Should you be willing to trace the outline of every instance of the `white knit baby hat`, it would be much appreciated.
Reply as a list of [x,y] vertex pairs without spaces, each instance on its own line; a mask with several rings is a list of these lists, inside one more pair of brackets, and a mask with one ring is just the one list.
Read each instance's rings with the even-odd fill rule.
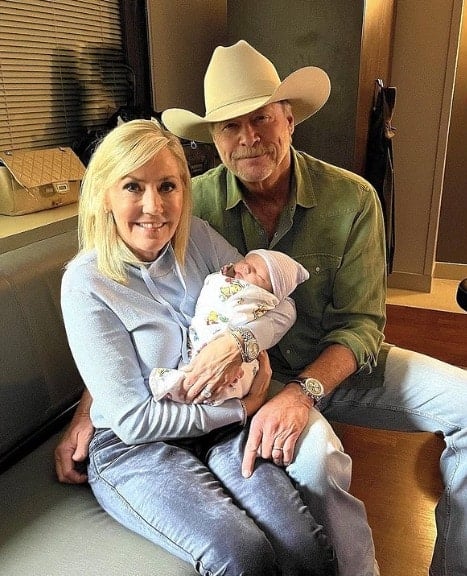
[[266,264],[270,275],[273,293],[281,300],[293,292],[297,286],[305,281],[309,278],[309,273],[301,264],[284,253],[277,251],[262,249],[249,251],[249,254],[256,254],[262,257]]

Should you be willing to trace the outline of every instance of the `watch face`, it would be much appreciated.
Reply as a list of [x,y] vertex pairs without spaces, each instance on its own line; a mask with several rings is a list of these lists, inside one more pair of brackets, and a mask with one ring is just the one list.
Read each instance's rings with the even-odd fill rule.
[[311,378],[307,378],[304,380],[304,384],[306,389],[311,395],[320,397],[319,396],[323,395],[324,391],[324,389],[322,385],[318,380]]
[[247,343],[247,355],[251,358],[255,360],[259,353],[259,347],[256,341],[252,342],[251,341]]

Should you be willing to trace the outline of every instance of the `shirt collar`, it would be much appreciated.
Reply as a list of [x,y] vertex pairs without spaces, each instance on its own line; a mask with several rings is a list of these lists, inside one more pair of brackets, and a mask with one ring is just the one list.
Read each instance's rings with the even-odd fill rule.
[[293,171],[292,186],[294,187],[296,194],[296,203],[305,208],[313,208],[317,203],[316,197],[313,188],[313,184],[310,171],[303,156],[292,147],[292,155]]
[[227,170],[227,190],[226,209],[228,210],[233,208],[243,201],[243,195],[241,190],[240,183],[234,174],[229,170]]

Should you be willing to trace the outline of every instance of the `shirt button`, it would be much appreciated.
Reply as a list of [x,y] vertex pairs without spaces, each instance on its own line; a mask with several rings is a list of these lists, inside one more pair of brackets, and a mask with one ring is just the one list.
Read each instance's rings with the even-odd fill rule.
[[287,349],[286,352],[287,355],[290,355],[291,354],[291,350],[289,349]]
[[319,272],[320,271],[320,267],[318,265],[315,269],[316,272]]

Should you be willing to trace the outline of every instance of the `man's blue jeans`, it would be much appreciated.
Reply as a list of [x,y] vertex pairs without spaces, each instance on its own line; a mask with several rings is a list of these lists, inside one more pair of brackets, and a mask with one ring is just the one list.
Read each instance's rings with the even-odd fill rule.
[[295,481],[302,497],[319,523],[323,525],[339,558],[339,576],[372,575],[372,545],[362,504],[347,492],[350,481],[350,459],[344,454],[330,450],[332,435],[326,420],[343,422],[368,427],[406,431],[427,431],[443,434],[446,445],[439,464],[445,488],[436,510],[437,536],[430,574],[434,576],[465,576],[467,572],[467,451],[467,371],[457,368],[420,354],[395,347],[389,351],[383,386],[362,385],[356,387],[354,383],[345,382],[320,402],[319,410],[311,410],[308,430],[302,434],[294,462],[286,470]]
[[190,563],[201,575],[258,576],[320,576],[335,575],[335,556],[321,527],[316,523],[284,470],[267,461],[259,459],[253,476],[245,480],[241,475],[241,462],[247,430],[237,426],[230,426],[198,439],[148,443],[134,446],[126,446],[109,430],[97,430],[90,447],[89,481],[96,498],[105,510],[122,524]]

